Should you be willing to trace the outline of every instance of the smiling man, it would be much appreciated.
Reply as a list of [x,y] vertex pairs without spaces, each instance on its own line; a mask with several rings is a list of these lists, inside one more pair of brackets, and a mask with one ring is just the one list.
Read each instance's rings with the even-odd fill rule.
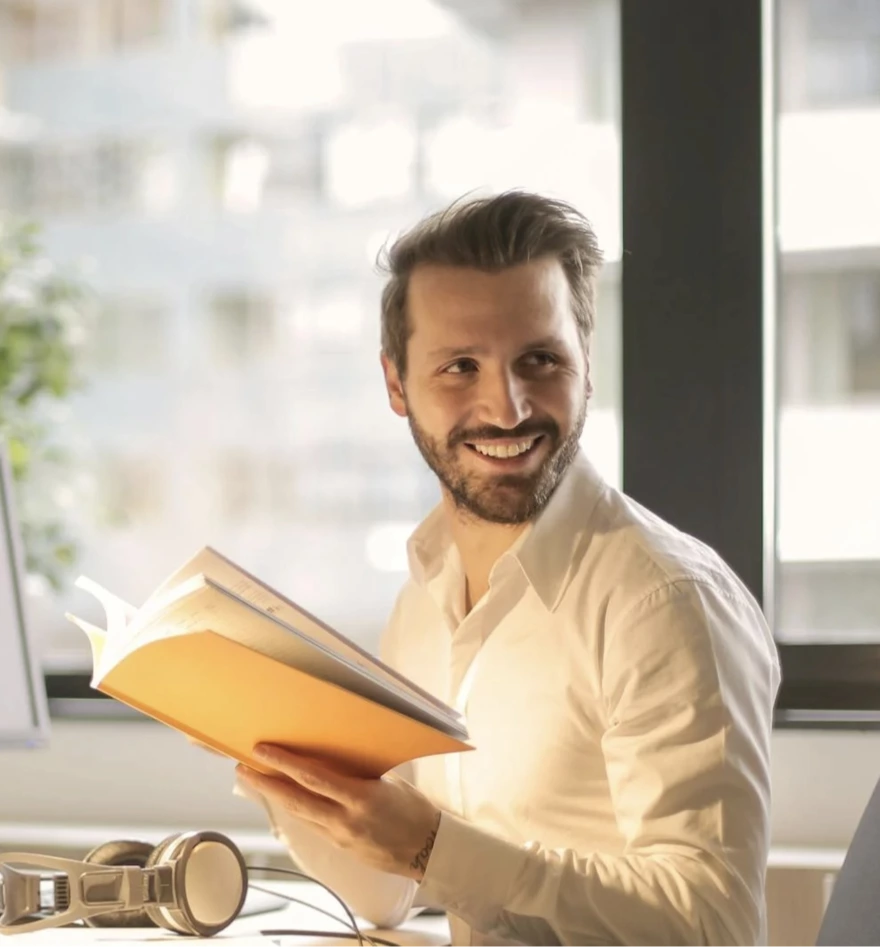
[[591,226],[573,207],[535,194],[511,192],[458,204],[420,223],[391,248],[382,306],[382,362],[391,408],[408,422],[419,451],[440,482],[442,500],[409,540],[410,578],[401,592],[383,637],[382,656],[412,680],[465,713],[475,751],[423,759],[377,781],[343,777],[317,762],[268,746],[266,757],[282,775],[271,779],[240,767],[239,791],[261,800],[296,860],[374,923],[389,926],[402,922],[413,905],[433,904],[450,913],[454,943],[758,944],[765,937],[764,878],[769,832],[769,750],[772,708],[780,678],[774,643],[757,603],[716,554],[603,482],[580,447],[591,392],[589,356],[599,252]]

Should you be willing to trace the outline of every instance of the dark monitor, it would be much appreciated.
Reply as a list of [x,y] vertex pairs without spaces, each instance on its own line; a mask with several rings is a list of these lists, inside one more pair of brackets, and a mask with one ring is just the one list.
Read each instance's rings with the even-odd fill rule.
[[15,511],[13,484],[5,443],[0,442],[0,748],[42,746],[48,742],[49,728],[48,705],[42,673],[35,658],[26,619],[23,600],[24,561],[21,538]]

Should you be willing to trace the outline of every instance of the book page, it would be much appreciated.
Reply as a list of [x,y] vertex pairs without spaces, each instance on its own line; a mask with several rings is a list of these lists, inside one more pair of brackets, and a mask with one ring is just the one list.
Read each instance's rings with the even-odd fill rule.
[[183,584],[187,594],[175,595],[173,589],[164,597],[165,605],[126,642],[125,654],[109,662],[105,651],[105,674],[115,665],[123,663],[125,656],[160,640],[208,631],[243,645],[280,663],[359,695],[460,739],[466,738],[466,730],[459,715],[452,712],[441,703],[425,701],[397,683],[382,679],[368,668],[356,665],[285,622],[276,614],[272,614],[199,574]]
[[[222,559],[212,548],[206,546],[198,552],[160,584],[150,595],[142,605],[140,610],[145,611],[155,610],[156,603],[164,599],[170,591],[195,576],[203,574],[214,578],[214,571],[218,558]],[[223,584],[223,577],[218,575],[215,579]]]
[[107,632],[92,624],[67,612],[64,616],[78,626],[87,636],[90,645],[92,660],[93,672],[90,684],[94,688],[101,676],[102,668],[102,659],[105,649],[107,637]]
[[205,547],[161,585],[143,605],[141,611],[154,611],[175,586],[199,574],[222,586],[267,613],[279,619],[350,662],[385,680],[389,685],[404,689],[414,697],[434,705],[439,711],[460,721],[461,715],[329,626],[212,548]]
[[128,626],[138,612],[136,608],[85,576],[80,576],[75,582],[75,586],[91,593],[97,599],[104,609],[106,626],[105,635],[108,640],[120,640],[125,637]]
[[[106,629],[101,628],[68,612],[64,616],[83,631],[89,640],[93,664],[92,686],[105,675],[107,671],[136,646],[138,635],[144,628],[149,626],[155,612],[146,612],[134,608],[90,579],[81,576],[75,581],[76,586],[94,595],[104,608]],[[154,602],[158,613],[160,606],[170,604],[189,595],[204,584],[201,576],[196,576],[183,584],[166,589],[163,595]],[[179,632],[171,626],[162,630],[169,636]]]

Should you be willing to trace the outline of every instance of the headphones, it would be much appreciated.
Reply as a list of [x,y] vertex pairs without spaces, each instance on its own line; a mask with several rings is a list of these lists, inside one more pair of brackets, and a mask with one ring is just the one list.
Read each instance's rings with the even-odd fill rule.
[[215,831],[195,831],[171,835],[155,846],[140,841],[120,840],[107,842],[90,851],[82,861],[21,853],[0,853],[0,934],[12,934],[65,925],[81,920],[90,927],[160,927],[180,934],[209,937],[226,928],[238,915],[244,903],[248,886],[246,865],[239,849],[229,838]]

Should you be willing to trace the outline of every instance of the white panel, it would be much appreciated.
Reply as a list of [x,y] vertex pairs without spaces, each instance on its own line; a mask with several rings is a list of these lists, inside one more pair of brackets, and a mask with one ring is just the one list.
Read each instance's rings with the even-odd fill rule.
[[4,452],[0,448],[0,746],[39,745],[46,741],[47,731],[46,697],[41,673],[33,664],[22,603],[21,584],[23,573],[19,538],[13,503],[12,480]]

